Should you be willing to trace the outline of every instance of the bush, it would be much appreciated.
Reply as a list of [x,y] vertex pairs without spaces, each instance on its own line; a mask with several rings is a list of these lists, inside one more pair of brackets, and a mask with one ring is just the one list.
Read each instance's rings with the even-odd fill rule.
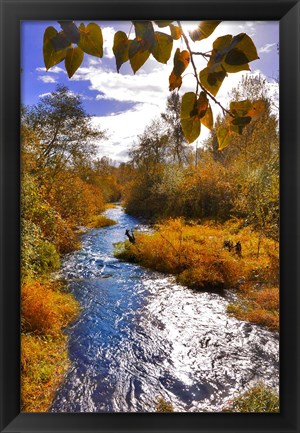
[[110,226],[117,224],[117,222],[112,219],[110,219],[103,215],[97,215],[90,218],[87,224],[88,227],[95,228],[99,228],[103,227]]
[[38,281],[25,283],[21,290],[22,327],[23,332],[28,332],[40,335],[44,335],[59,336],[62,329],[75,318],[79,310],[78,304],[71,294],[63,293],[52,283],[42,283]]
[[168,402],[162,398],[159,398],[156,404],[156,412],[160,412],[165,413],[170,412],[174,412],[174,410],[173,405],[169,402]]
[[21,411],[26,412],[47,412],[51,403],[55,392],[62,380],[69,366],[67,351],[66,337],[62,336],[56,339],[49,337],[45,338],[37,335],[21,335]]
[[144,266],[163,272],[175,274],[179,282],[193,288],[207,289],[216,287],[221,288],[231,288],[238,283],[243,271],[243,261],[237,256],[229,253],[223,249],[222,236],[222,231],[220,228],[208,225],[195,226],[185,225],[182,219],[178,218],[172,220],[168,220],[162,224],[156,226],[157,230],[152,234],[136,233],[136,244],[125,243],[124,250],[120,252],[116,252],[116,256],[123,259],[128,259],[130,257],[132,261],[136,261]]
[[55,247],[52,243],[44,240],[41,230],[37,225],[32,222],[24,219],[21,226],[21,236],[22,240],[21,247],[21,264],[22,280],[31,277],[36,277],[48,274],[58,269],[60,265],[60,259]]
[[72,251],[78,247],[78,242],[73,232],[67,222],[63,220],[60,214],[47,202],[43,193],[42,194],[43,188],[39,188],[31,175],[25,173],[22,177],[22,191],[21,210],[22,224],[24,229],[22,232],[22,240],[25,250],[28,243],[28,248],[30,248],[30,243],[36,244],[37,239],[50,241],[59,253],[64,253]]
[[267,287],[256,290],[246,285],[240,293],[237,302],[229,304],[227,309],[228,313],[232,314],[237,318],[241,320],[246,320],[264,326],[273,331],[278,331],[279,327],[279,291],[278,287],[273,287],[269,288]]
[[103,196],[100,188],[85,182],[77,176],[67,172],[63,172],[56,177],[53,183],[49,197],[49,201],[51,205],[61,216],[65,220],[72,226],[77,225],[82,225],[86,224],[89,218],[93,215],[100,213],[105,210],[105,206]]
[[259,413],[263,412],[270,413],[275,413],[279,412],[279,396],[277,391],[267,386],[262,383],[258,383],[258,384],[247,391],[241,395],[235,398],[233,401],[229,402],[227,407],[222,411],[226,412]]
[[[260,235],[249,227],[240,228],[240,222],[227,223],[223,226],[208,222],[201,225],[196,224],[191,221],[187,224],[180,218],[168,220],[156,226],[156,230],[152,234],[136,233],[136,243],[125,242],[116,246],[115,256],[121,259],[138,263],[146,267],[159,271],[176,275],[177,281],[191,288],[204,290],[219,289],[237,289],[237,301],[228,305],[228,312],[241,320],[246,320],[265,326],[269,329],[274,331],[278,330],[279,324],[278,257],[278,244],[267,238],[260,239]],[[235,244],[239,240],[242,246],[241,256],[237,255],[234,250],[229,251],[223,247],[223,241],[229,239]],[[257,246],[260,241],[260,254],[257,258]]]

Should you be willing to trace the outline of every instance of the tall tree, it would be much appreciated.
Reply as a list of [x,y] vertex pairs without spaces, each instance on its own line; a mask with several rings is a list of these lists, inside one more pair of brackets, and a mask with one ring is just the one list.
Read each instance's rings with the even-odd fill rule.
[[173,91],[167,99],[166,110],[165,112],[161,113],[161,116],[165,122],[167,126],[167,133],[169,140],[169,144],[170,152],[173,162],[177,162],[180,166],[187,158],[186,153],[188,144],[183,132],[181,124],[180,115],[180,108],[181,104],[179,95],[177,92]]
[[72,94],[67,87],[62,85],[58,85],[54,92],[42,98],[40,102],[32,107],[28,107],[24,110],[23,115],[22,124],[27,128],[34,132],[38,144],[31,148],[32,157],[36,159],[36,173],[37,177],[42,177],[44,169],[50,174],[52,178],[67,168],[75,168],[78,161],[82,165],[83,160],[90,160],[95,153],[97,146],[97,142],[105,137],[105,132],[92,126],[91,119],[84,110],[80,96]]

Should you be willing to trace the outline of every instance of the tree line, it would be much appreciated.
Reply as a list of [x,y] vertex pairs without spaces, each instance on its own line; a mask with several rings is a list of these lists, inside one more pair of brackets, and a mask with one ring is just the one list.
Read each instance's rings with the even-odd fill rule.
[[180,120],[180,102],[178,94],[174,92],[169,96],[165,112],[150,122],[129,151],[130,161],[119,166],[119,175],[124,177],[123,197],[127,212],[148,217],[157,218],[183,216],[187,218],[195,218],[201,221],[212,219],[223,222],[231,218],[241,218],[246,225],[251,225],[263,235],[278,240],[279,212],[279,142],[278,119],[272,108],[273,101],[268,92],[267,81],[260,76],[244,76],[238,86],[232,90],[231,96],[234,101],[249,100],[260,100],[264,106],[264,113],[244,128],[243,134],[232,136],[231,145],[220,151],[216,130],[226,123],[228,114],[217,118],[216,125],[203,145],[194,151],[187,143],[182,130]]

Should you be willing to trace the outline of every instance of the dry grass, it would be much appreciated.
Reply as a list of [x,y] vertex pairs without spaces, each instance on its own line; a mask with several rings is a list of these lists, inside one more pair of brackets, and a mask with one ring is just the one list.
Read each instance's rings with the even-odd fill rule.
[[44,412],[48,410],[53,398],[55,391],[61,382],[69,364],[68,363],[66,341],[66,337],[60,336],[60,338],[53,339],[49,337],[43,337],[35,335],[23,334],[21,337],[21,410],[24,412]]
[[21,398],[22,412],[40,412],[47,411],[51,404],[55,391],[61,382],[68,367],[67,346],[66,338],[62,332],[62,328],[68,325],[77,315],[79,311],[79,305],[72,295],[64,292],[58,283],[28,281],[22,288],[21,292],[22,322],[21,351]]
[[174,411],[173,404],[165,400],[161,397],[157,400],[156,405],[156,412],[163,413],[175,412]]
[[[257,257],[259,235],[249,227],[241,229],[241,221],[228,222],[222,226],[214,223],[208,223],[200,225],[191,223],[185,224],[182,218],[168,220],[156,226],[156,230],[152,234],[136,233],[136,244],[124,243],[121,249],[119,244],[115,255],[122,259],[139,263],[144,266],[162,272],[174,274],[179,282],[189,287],[205,290],[216,289],[227,289],[238,288],[239,302],[230,305],[229,312],[235,315],[239,319],[252,321],[263,325],[273,330],[277,330],[279,325],[279,315],[278,311],[279,303],[278,281],[279,273],[278,244],[271,240],[266,238],[260,240],[259,256]],[[234,245],[240,240],[242,247],[241,257],[234,250],[229,251],[223,247],[224,240],[231,240]]]
[[114,203],[105,203],[105,209],[115,209],[116,208],[116,204]]
[[227,311],[239,319],[262,325],[273,331],[279,331],[279,291],[278,287],[274,287],[270,288],[266,287],[261,289],[248,289],[248,292],[244,287],[242,292],[240,292],[238,301],[233,304],[229,304]]
[[241,395],[232,400],[223,411],[226,412],[255,413],[279,413],[279,396],[277,391],[267,386],[262,383],[259,383]]
[[88,223],[87,224],[88,227],[93,228],[98,228],[110,226],[117,224],[113,219],[110,219],[102,215],[98,215],[91,217]]

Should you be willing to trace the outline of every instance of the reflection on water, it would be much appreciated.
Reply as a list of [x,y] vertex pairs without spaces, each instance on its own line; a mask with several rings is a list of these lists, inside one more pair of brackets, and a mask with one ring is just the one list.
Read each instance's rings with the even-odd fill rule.
[[69,354],[72,365],[64,383],[58,392],[52,407],[52,412],[154,412],[157,398],[162,397],[172,402],[175,411],[220,411],[225,401],[236,393],[244,390],[245,386],[260,379],[271,386],[278,386],[279,364],[278,335],[251,324],[230,318],[226,314],[227,299],[219,294],[193,291],[177,284],[174,279],[156,272],[146,270],[136,265],[118,261],[113,256],[113,243],[125,240],[125,230],[139,227],[139,221],[125,214],[120,206],[107,211],[107,216],[118,221],[117,225],[87,232],[82,238],[82,249],[67,256],[63,265],[62,274],[69,282],[69,288],[82,305],[82,313],[76,322],[66,331],[69,336]]

